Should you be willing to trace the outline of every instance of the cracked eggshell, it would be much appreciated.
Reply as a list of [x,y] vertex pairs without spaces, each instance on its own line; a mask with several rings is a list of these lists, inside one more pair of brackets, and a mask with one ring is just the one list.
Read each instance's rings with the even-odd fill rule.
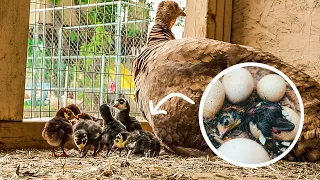
[[256,138],[259,139],[259,138],[262,133],[260,129],[258,129],[257,125],[250,121],[249,126],[251,134]]
[[225,89],[227,99],[233,104],[237,104],[245,100],[249,97],[252,92],[254,88],[254,80],[250,72],[244,68],[240,68],[235,70],[224,75],[222,82]]
[[221,145],[218,149],[219,152],[229,159],[240,163],[247,164],[258,164],[266,162],[270,160],[269,154],[267,152],[261,145],[254,141],[250,139],[241,138],[237,138],[228,141]]
[[300,117],[295,111],[288,107],[284,106],[282,106],[283,110],[282,112],[283,114],[286,118],[287,119],[295,125],[295,128],[291,131],[290,132],[284,131],[280,133],[281,138],[279,138],[279,140],[286,141],[293,141],[297,134],[299,129],[300,123],[301,118]]
[[203,117],[206,118],[211,118],[213,117],[222,109],[225,98],[225,91],[221,82],[219,80],[215,82],[211,88],[205,100],[203,112]]
[[265,76],[258,82],[257,87],[257,92],[259,96],[261,99],[265,99],[272,102],[277,102],[281,100],[285,94],[286,90],[286,81],[280,76],[276,74],[270,74]]

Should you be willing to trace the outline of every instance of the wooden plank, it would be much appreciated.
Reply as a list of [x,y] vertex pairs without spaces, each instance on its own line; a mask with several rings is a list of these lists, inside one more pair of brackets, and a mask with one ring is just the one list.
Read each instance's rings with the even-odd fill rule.
[[207,19],[207,38],[213,39],[215,38],[216,30],[216,21],[217,5],[217,0],[209,0],[208,5],[208,11],[206,19]]
[[187,0],[186,3],[186,9],[185,11],[187,15],[186,18],[185,26],[184,37],[207,37],[207,20],[208,4],[209,0]]
[[224,26],[224,34],[223,41],[227,42],[231,42],[231,36],[232,20],[232,0],[225,0],[225,11],[224,15],[225,13]]
[[[26,148],[50,148],[50,147],[43,138],[41,134],[45,124],[45,122],[32,122],[28,123],[16,122],[1,122],[0,125],[0,149],[5,149]],[[66,147],[70,148],[70,144]]]
[[27,45],[30,1],[26,0],[13,1],[11,0],[5,0],[1,2],[0,11],[0,40],[1,38],[0,47],[0,82],[1,86],[0,91],[0,120],[10,120],[21,121],[23,117],[23,112],[24,94],[27,53]]
[[225,0],[217,0],[216,11],[216,24],[215,37],[214,39],[218,40],[223,41],[224,33],[224,28],[225,10]]
[[186,9],[186,14],[187,14],[185,26],[185,32],[184,37],[198,37],[209,38],[229,42],[231,41],[232,12],[232,0],[187,0]]

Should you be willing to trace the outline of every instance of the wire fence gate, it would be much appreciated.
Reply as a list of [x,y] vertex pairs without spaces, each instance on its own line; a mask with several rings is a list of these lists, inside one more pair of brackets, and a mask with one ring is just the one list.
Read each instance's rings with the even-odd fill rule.
[[31,0],[27,61],[24,112],[24,119],[47,119],[55,115],[58,109],[71,103],[76,104],[82,111],[98,116],[99,108],[102,103],[110,103],[122,94],[129,100],[133,115],[139,115],[134,99],[134,83],[132,75],[132,63],[134,59],[143,49],[146,43],[150,17],[151,6],[143,0],[136,1],[132,0],[122,1],[104,0]]

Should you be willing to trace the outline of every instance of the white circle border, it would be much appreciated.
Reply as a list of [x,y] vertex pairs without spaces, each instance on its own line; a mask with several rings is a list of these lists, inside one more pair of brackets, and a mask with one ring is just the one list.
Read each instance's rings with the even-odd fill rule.
[[[273,67],[266,64],[259,63],[253,62],[245,62],[247,63],[242,63],[231,66],[226,69],[225,69],[215,76],[211,81],[205,90],[201,98],[199,109],[199,122],[201,133],[207,144],[214,153],[221,158],[229,163],[234,165],[237,166],[249,168],[255,168],[260,167],[267,166],[276,162],[280,160],[290,152],[297,142],[302,132],[302,130],[304,122],[304,107],[302,99],[300,94],[297,88],[293,82],[284,73],[277,69]],[[238,68],[246,67],[250,67],[251,66],[258,67],[267,69],[272,71],[283,77],[290,85],[294,91],[298,99],[299,104],[300,108],[300,123],[298,131],[296,136],[294,140],[288,148],[282,154],[271,160],[263,163],[257,164],[247,164],[238,162],[233,160],[226,157],[215,148],[212,144],[208,137],[204,127],[203,120],[203,109],[205,100],[209,92],[209,91],[216,81],[217,81],[224,75]]]

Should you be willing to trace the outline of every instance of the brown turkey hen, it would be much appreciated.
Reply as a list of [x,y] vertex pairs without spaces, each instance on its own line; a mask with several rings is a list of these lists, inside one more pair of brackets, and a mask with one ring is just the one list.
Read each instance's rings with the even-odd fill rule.
[[[313,161],[320,160],[320,85],[312,78],[298,69],[282,61],[278,58],[271,54],[248,46],[239,45],[203,38],[185,38],[176,40],[171,30],[172,27],[178,17],[186,15],[175,1],[164,1],[159,4],[156,16],[155,23],[150,32],[146,49],[140,54],[133,64],[134,68],[134,76],[136,88],[136,101],[142,113],[152,126],[155,133],[169,149],[180,155],[189,156],[199,156],[207,154],[208,147],[205,142],[201,134],[198,121],[198,109],[202,94],[209,83],[217,74],[228,67],[238,63],[249,62],[256,62],[268,64],[280,70],[288,76],[294,82],[301,94],[305,108],[305,120],[302,134],[297,144],[293,150],[294,158],[300,160]],[[150,115],[149,102],[151,99],[155,105],[166,95],[177,92],[181,93],[191,98],[196,104],[192,104],[178,97],[174,97],[165,102],[159,109],[166,110],[167,114]]]

